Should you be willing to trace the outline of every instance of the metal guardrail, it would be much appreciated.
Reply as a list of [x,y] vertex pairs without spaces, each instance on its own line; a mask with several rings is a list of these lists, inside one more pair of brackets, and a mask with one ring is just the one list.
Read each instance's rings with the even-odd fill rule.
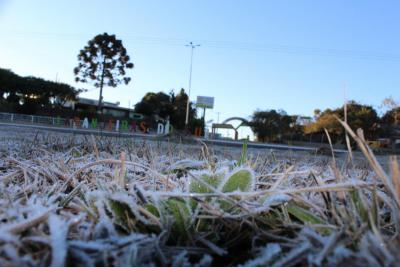
[[[0,122],[5,122],[27,124],[38,125],[58,127],[67,128],[83,128],[84,120],[77,117],[72,118],[68,119],[59,117],[43,116],[32,115],[22,114],[8,113],[0,112]],[[91,120],[88,119],[88,128],[93,129],[107,129],[105,128],[116,130],[116,122],[111,122],[103,123],[105,122],[96,121],[96,128],[92,123],[91,125]]]
[[0,121],[16,123],[28,123],[35,124],[56,125],[66,125],[66,123],[67,119],[62,118],[58,117],[57,118],[48,116],[44,116],[28,115],[24,114],[6,113],[0,113]]
[[56,128],[88,130],[106,131],[120,133],[134,133],[159,134],[157,128],[155,129],[151,128],[146,125],[139,124],[136,120],[129,119],[101,121],[96,118],[86,118],[82,119],[78,117],[68,118],[55,117],[47,116],[43,116],[20,114],[0,112],[0,122],[14,124],[35,125]]
[[[33,125],[43,126],[55,128],[73,129],[92,130],[113,132],[120,133],[139,133],[145,131],[145,133],[156,133],[158,129],[151,129],[146,126],[144,130],[141,128],[142,126],[138,124],[129,124],[129,120],[118,120],[100,121],[96,118],[86,118],[82,119],[78,117],[68,118],[55,117],[47,116],[42,116],[21,114],[9,113],[0,112],[0,122],[16,124]],[[85,120],[87,121],[85,126]]]

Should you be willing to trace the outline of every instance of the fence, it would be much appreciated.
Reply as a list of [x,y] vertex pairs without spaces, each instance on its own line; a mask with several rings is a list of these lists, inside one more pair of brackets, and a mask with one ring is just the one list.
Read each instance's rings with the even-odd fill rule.
[[[79,117],[69,118],[69,119],[58,117],[42,116],[8,113],[4,113],[0,112],[0,122],[37,125],[62,128],[85,129],[106,131],[111,132],[123,132],[127,133],[132,132],[136,132],[148,134],[164,134],[171,133],[173,129],[172,125],[170,125],[168,121],[164,124],[158,122],[156,130],[152,128],[143,121],[141,121],[139,125],[135,120],[131,120],[131,124],[126,120],[110,120],[106,122],[97,120],[97,118],[90,118],[92,119],[84,118],[82,121]],[[202,136],[202,131],[197,127],[194,135],[198,136]],[[208,134],[204,136],[208,139]]]
[[25,115],[25,114],[4,113],[0,113],[0,121],[4,122],[21,123],[51,125],[66,125],[67,123],[65,122],[68,120],[63,118],[57,117],[58,118],[47,116]]
[[135,126],[135,132],[138,125],[128,125],[126,121],[108,121],[107,123],[101,122],[97,122],[97,119],[87,120],[85,126],[85,120],[81,120],[80,118],[76,117],[72,119],[67,119],[59,117],[41,116],[21,114],[9,113],[0,113],[0,122],[18,123],[25,124],[30,124],[47,126],[69,128],[79,128],[102,129],[112,131],[118,131],[122,130],[125,131],[131,131]]

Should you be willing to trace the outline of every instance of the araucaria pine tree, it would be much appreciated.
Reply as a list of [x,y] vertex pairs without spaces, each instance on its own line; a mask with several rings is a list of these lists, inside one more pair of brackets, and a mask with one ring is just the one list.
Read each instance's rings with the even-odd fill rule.
[[117,39],[115,35],[111,35],[104,33],[96,36],[91,40],[88,43],[78,54],[78,66],[74,68],[75,78],[76,82],[81,82],[85,83],[89,82],[93,82],[95,87],[100,89],[98,108],[101,113],[102,111],[102,97],[103,87],[106,86],[115,87],[122,83],[127,84],[131,81],[131,78],[127,76],[126,69],[131,69],[134,65],[130,62],[130,58],[127,54],[127,50],[123,45],[121,40]]

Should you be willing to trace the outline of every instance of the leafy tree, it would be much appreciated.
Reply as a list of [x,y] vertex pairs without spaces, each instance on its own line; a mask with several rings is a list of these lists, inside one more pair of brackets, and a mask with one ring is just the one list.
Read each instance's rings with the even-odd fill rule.
[[255,111],[250,121],[250,125],[253,131],[256,135],[258,140],[263,142],[268,141],[275,141],[290,130],[290,126],[293,121],[292,117],[287,115],[282,112],[278,112],[275,110],[270,110],[266,111]]
[[400,106],[399,102],[395,101],[393,97],[392,98],[391,96],[384,99],[380,107],[384,112],[384,113],[381,119],[381,123],[382,133],[384,137],[391,137],[398,136],[400,133]]
[[[372,106],[364,105],[358,103],[354,101],[350,101],[347,105],[347,121],[350,127],[354,129],[358,129],[359,128],[363,129],[365,137],[368,139],[372,139],[376,138],[379,132],[379,118],[376,111]],[[305,128],[305,133],[308,134],[313,133],[317,133],[324,134],[324,127],[330,134],[332,139],[337,140],[344,132],[343,128],[336,119],[335,116],[344,119],[344,107],[341,107],[334,110],[327,109],[320,114],[316,122],[310,125]]]
[[169,116],[171,116],[173,108],[172,107],[171,99],[169,95],[162,92],[154,93],[149,91],[142,99],[142,100],[135,105],[135,112],[140,113],[147,116],[151,116],[156,115],[164,119],[165,119]]
[[[368,139],[375,139],[377,136],[379,128],[379,119],[378,115],[376,111],[372,106],[360,104],[354,101],[350,101],[347,105],[347,119],[348,123],[354,130],[359,128],[363,129],[365,137]],[[342,107],[336,111],[340,118],[344,118],[344,108]]]
[[131,69],[134,65],[130,62],[130,58],[127,54],[127,51],[123,45],[121,40],[117,39],[115,35],[111,35],[104,33],[96,36],[91,40],[88,43],[80,52],[78,56],[79,65],[74,68],[75,77],[76,82],[81,82],[86,83],[91,80],[96,88],[100,88],[98,108],[101,112],[103,86],[115,87],[121,83],[128,84],[131,80],[131,78],[126,76],[126,69]]
[[[181,130],[185,129],[186,107],[187,106],[188,96],[183,88],[179,92],[176,96],[173,91],[170,93],[173,110],[173,114],[170,118],[172,124],[176,129],[180,129]],[[199,122],[195,122],[194,120],[196,117],[196,110],[197,109],[193,108],[192,103],[190,103],[189,110],[189,118],[190,128],[194,128],[197,126],[199,126]],[[200,124],[204,127],[203,123]],[[202,119],[201,122],[203,122]]]
[[335,141],[337,140],[339,136],[343,133],[343,128],[335,117],[336,113],[329,109],[320,114],[316,122],[305,126],[304,129],[304,133],[307,134],[319,133],[320,134],[325,135],[324,130],[325,128],[329,133],[331,138]]
[[[181,89],[177,95],[172,91],[168,94],[161,92],[156,93],[152,92],[147,93],[142,99],[142,100],[135,105],[135,112],[151,117],[158,117],[164,119],[168,118],[175,129],[183,130],[185,126],[185,122],[186,102],[188,97],[184,89]],[[190,113],[189,111],[190,120],[193,120],[196,116],[196,110],[190,104]]]
[[18,111],[32,114],[41,109],[48,109],[57,106],[62,106],[67,100],[75,100],[78,93],[79,93],[83,90],[77,90],[69,85],[45,80],[44,79],[30,76],[28,77],[22,77],[9,70],[3,69],[0,68],[0,93],[1,99],[6,101],[9,109],[16,109],[13,111]]
[[[298,140],[303,140],[304,130],[304,128],[308,125],[306,121],[302,120],[306,117],[302,116],[296,115],[289,115],[290,121],[290,126],[287,130],[284,137],[289,141]],[[310,119],[312,118],[308,118],[306,119]]]
[[12,70],[4,69],[0,68],[0,95],[1,97],[6,99],[8,102],[13,103],[18,103],[19,99],[17,95],[18,89],[22,87],[23,80],[24,79],[11,71]]
[[400,106],[400,104],[391,96],[384,98],[383,100],[380,106],[380,107],[383,111],[383,113],[386,113]]
[[398,107],[393,107],[392,109],[387,111],[382,117],[381,120],[381,124],[383,136],[387,137],[391,137],[400,133],[400,106],[396,106]]
[[388,111],[383,115],[381,120],[383,124],[393,125],[397,125],[400,124],[400,106],[396,107],[394,107],[394,108]]

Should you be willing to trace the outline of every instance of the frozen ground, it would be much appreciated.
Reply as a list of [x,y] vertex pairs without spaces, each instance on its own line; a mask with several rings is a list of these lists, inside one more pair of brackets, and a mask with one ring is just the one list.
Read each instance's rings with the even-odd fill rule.
[[358,153],[354,162],[349,163],[344,156],[334,158],[306,152],[276,151],[249,149],[243,153],[241,149],[225,147],[150,141],[139,139],[106,138],[28,130],[20,128],[0,127],[0,266],[188,266],[233,265],[244,264],[248,266],[344,266],[395,266],[398,261],[400,184],[397,162],[384,157],[368,159]]

